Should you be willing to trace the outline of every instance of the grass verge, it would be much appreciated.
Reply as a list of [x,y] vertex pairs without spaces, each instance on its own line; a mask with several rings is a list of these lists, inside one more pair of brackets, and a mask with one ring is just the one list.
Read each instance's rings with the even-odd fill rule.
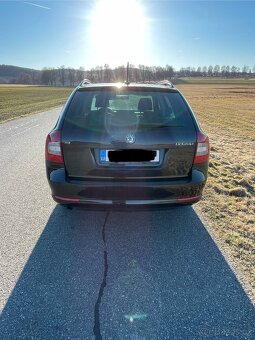
[[211,150],[208,180],[203,199],[196,205],[196,209],[207,223],[215,238],[224,250],[237,273],[246,286],[251,297],[255,302],[255,181],[255,136],[254,132],[255,120],[255,86],[237,85],[183,85],[179,86],[194,110],[204,130],[210,137]]

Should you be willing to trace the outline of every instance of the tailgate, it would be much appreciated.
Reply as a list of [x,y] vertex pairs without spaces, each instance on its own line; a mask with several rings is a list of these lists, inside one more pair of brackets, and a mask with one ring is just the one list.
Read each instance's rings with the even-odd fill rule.
[[[77,129],[71,135],[63,133],[62,138],[63,153],[67,174],[71,177],[100,177],[104,178],[115,177],[187,177],[192,167],[195,152],[196,142],[196,135],[195,130],[183,131],[183,128],[161,128],[157,130],[144,132],[137,132],[135,136],[136,142],[132,145],[119,141],[112,141],[110,136],[106,134],[93,134],[89,131],[84,132]],[[118,153],[117,157],[108,159],[106,153]]]

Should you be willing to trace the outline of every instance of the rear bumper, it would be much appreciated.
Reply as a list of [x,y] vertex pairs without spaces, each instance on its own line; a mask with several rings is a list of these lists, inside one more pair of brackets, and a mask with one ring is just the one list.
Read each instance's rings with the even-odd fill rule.
[[57,202],[62,204],[73,205],[104,206],[162,206],[190,204],[194,203],[200,200],[206,179],[203,173],[197,170],[193,170],[190,179],[177,179],[173,180],[169,179],[145,180],[119,181],[116,179],[104,181],[100,180],[67,180],[64,169],[60,168],[51,172],[49,178],[49,182],[52,192],[53,199]]

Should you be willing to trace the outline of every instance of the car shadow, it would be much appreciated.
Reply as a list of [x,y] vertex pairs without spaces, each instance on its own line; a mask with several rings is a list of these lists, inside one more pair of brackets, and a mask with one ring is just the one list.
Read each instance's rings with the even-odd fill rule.
[[[232,338],[253,339],[255,334],[254,324],[255,316],[253,306],[230,268],[193,209],[189,207],[175,208],[159,211],[116,212],[88,211],[78,209],[68,210],[56,205],[45,228],[33,250],[6,304],[1,317],[1,339],[56,339],[60,338],[73,339],[92,339],[93,335],[95,305],[99,301],[100,320],[99,331],[104,339],[167,339]],[[103,298],[98,301],[99,291],[105,277],[106,285],[101,292]],[[107,259],[103,258],[106,249]]]
[[105,212],[96,212],[72,211],[56,205],[22,272],[3,311],[1,318],[1,339],[14,339],[18,338],[29,339],[52,339],[65,338],[76,339],[92,337],[94,305],[98,294],[98,284],[101,279],[103,268],[101,231],[105,216]]
[[240,284],[193,208],[189,207],[183,207],[160,211],[139,213],[135,212],[127,214],[121,213],[111,214],[107,222],[106,236],[108,268],[107,285],[102,301],[101,312],[101,333],[104,339],[197,339],[202,338],[219,339],[223,338],[248,339],[255,339],[255,310]]

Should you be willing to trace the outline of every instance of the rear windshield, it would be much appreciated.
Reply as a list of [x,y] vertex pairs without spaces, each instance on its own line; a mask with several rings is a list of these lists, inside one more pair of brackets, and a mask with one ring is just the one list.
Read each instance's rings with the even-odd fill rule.
[[193,126],[193,121],[188,107],[181,96],[178,92],[162,91],[142,91],[129,89],[121,90],[103,90],[95,90],[77,91],[74,96],[66,112],[64,124],[64,128],[80,128],[95,131],[101,131],[106,130],[111,133],[117,132],[121,130],[130,130],[149,129],[157,127],[184,127]]

